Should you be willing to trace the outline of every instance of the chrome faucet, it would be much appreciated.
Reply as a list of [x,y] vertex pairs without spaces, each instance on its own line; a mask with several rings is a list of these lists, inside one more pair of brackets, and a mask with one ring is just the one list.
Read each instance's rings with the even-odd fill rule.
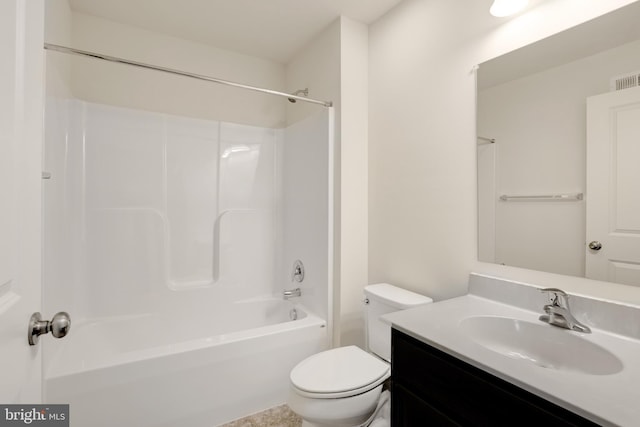
[[284,290],[283,292],[283,296],[285,300],[286,300],[293,297],[300,297],[301,295],[301,289],[299,288],[295,288],[297,289],[288,290]]
[[544,310],[546,314],[540,315],[539,320],[552,325],[580,332],[585,333],[589,333],[591,332],[590,328],[577,320],[571,313],[569,308],[568,295],[560,289],[554,288],[541,289],[541,292],[549,293],[551,299],[551,303],[544,306]]

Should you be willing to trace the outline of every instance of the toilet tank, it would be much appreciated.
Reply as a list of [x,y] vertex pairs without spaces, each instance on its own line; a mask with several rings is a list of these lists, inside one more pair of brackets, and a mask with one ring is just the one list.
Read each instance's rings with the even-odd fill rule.
[[386,283],[367,285],[364,289],[365,298],[365,310],[366,342],[367,350],[375,354],[385,360],[390,362],[391,346],[391,329],[390,325],[381,321],[380,316],[388,313],[407,309],[430,303],[434,300],[430,298]]

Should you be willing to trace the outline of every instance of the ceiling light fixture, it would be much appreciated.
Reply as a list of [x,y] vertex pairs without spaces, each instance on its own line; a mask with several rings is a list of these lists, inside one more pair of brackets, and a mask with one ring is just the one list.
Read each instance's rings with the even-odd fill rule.
[[519,12],[525,8],[528,4],[528,0],[494,0],[489,12],[494,16],[499,17],[504,17],[512,15]]

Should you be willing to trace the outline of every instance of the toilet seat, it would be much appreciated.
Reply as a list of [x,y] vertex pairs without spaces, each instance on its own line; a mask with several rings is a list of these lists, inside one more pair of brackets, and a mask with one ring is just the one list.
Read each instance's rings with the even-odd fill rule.
[[290,373],[290,383],[301,396],[322,399],[348,397],[367,392],[383,383],[390,375],[390,365],[356,346],[347,346],[329,350],[313,355],[299,363]]

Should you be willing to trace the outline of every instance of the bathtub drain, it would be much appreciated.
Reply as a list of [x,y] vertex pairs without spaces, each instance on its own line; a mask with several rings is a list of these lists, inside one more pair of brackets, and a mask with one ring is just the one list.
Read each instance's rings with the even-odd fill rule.
[[289,314],[290,320],[297,320],[298,318],[298,314],[296,309],[294,308],[290,310]]

